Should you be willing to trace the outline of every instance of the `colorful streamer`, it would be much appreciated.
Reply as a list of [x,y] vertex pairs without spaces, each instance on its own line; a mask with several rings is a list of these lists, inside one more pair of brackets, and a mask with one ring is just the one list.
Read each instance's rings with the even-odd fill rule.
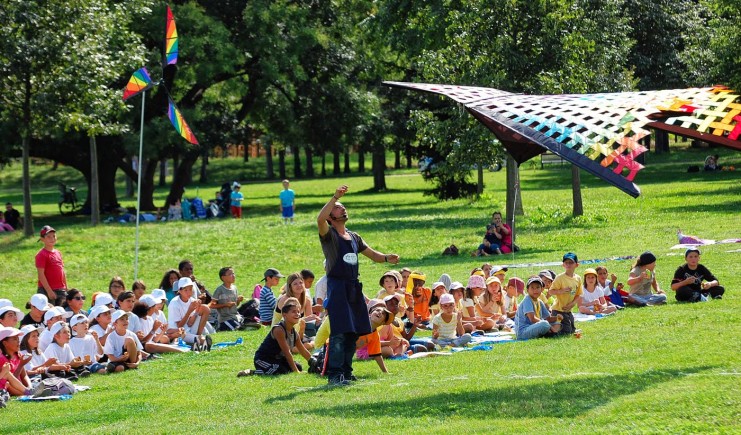
[[199,144],[187,123],[184,119],[181,113],[177,108],[171,98],[168,97],[169,108],[168,109],[168,116],[172,124],[177,132],[186,140],[190,143],[195,145]]
[[179,47],[178,42],[178,36],[175,21],[170,7],[167,4],[166,34],[165,37],[165,65],[176,65],[178,58],[178,51]]
[[146,68],[143,67],[133,73],[124,90],[123,97],[124,101],[139,94],[149,89],[153,84]]

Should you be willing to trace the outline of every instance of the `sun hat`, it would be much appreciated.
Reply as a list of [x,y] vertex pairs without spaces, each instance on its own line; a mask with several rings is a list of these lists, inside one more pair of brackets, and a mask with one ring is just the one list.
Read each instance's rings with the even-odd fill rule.
[[442,286],[442,287],[446,288],[446,287],[445,283],[441,281],[436,281],[438,282],[434,282],[431,287],[433,290],[438,287]]
[[381,306],[385,308],[385,303],[382,299],[373,299],[369,300],[367,305],[367,309],[369,313],[377,306]]
[[50,332],[52,336],[57,334],[59,332],[65,327],[67,326],[67,322],[57,322],[50,328]]
[[501,285],[501,281],[498,277],[494,276],[490,276],[485,282],[487,286],[492,283],[495,282]]
[[492,266],[492,268],[490,272],[490,276],[493,276],[500,273],[504,274],[505,273],[509,270],[508,269],[506,266]]
[[392,271],[386,271],[381,277],[379,281],[379,286],[383,287],[383,282],[386,277],[392,277],[396,282],[397,287],[399,287],[401,281],[399,277],[401,275],[397,275],[398,272]]
[[477,275],[471,275],[468,280],[468,284],[467,287],[470,288],[484,288],[486,285],[483,276]]
[[516,290],[518,294],[523,294],[525,285],[525,283],[521,278],[517,277],[512,277],[514,278],[510,278],[507,285],[515,287]]
[[450,285],[449,291],[451,292],[457,290],[463,290],[464,286],[459,282],[457,281],[453,281]]
[[18,336],[22,335],[21,331],[15,328],[11,327],[0,327],[0,341],[10,337]]
[[20,329],[21,335],[18,337],[22,340],[24,336],[34,331],[38,332],[39,334],[43,331],[43,327],[37,326],[34,324],[29,324],[24,326]]
[[586,277],[586,275],[591,274],[595,276],[597,276],[598,275],[595,269],[593,268],[588,268],[583,272],[583,276]]
[[455,300],[452,294],[447,293],[440,296],[440,302],[439,300],[440,305],[455,303]]
[[393,299],[397,299],[400,303],[402,299],[402,297],[400,294],[396,293],[394,294],[385,296],[383,299],[384,303],[389,301]]
[[22,315],[23,313],[17,308],[13,306],[11,301],[7,299],[0,299],[0,315],[2,315],[9,311],[13,311],[18,315]]

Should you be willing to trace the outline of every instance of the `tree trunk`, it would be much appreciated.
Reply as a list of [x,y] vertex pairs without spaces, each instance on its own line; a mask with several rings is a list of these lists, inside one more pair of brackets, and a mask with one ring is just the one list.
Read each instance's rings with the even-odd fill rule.
[[286,177],[285,156],[285,150],[281,148],[278,152],[279,164],[279,178],[282,180],[288,178]]
[[412,168],[412,148],[411,146],[408,142],[405,146],[406,166],[407,170],[408,169]]
[[98,167],[97,146],[95,135],[90,135],[89,139],[90,141],[90,159],[91,165],[90,188],[90,195],[91,225],[96,227],[100,222],[100,204]]
[[364,153],[362,148],[360,148],[358,152],[358,173],[364,173],[365,171],[365,162]]
[[[131,177],[125,177],[125,197],[130,198],[134,197],[134,183]],[[132,157],[128,156],[124,160],[126,165],[136,171],[139,169],[134,167],[133,166]]]
[[580,173],[579,169],[576,165],[572,165],[572,186],[573,208],[573,216],[575,217],[583,215],[583,207],[581,191],[580,186]]
[[350,173],[350,158],[349,147],[346,147],[344,154],[344,171],[345,175]]
[[340,155],[339,151],[335,150],[332,151],[333,155],[333,175],[337,176],[338,175],[340,174]]
[[22,177],[23,203],[24,213],[23,217],[24,227],[24,235],[28,237],[34,235],[35,231],[33,224],[32,213],[31,191],[30,187],[29,152],[30,147],[29,140],[29,135],[27,131],[24,135],[22,143]]
[[[394,168],[397,169],[401,169],[401,150],[397,148],[394,152],[395,156],[394,163]],[[375,159],[374,161],[374,168],[375,166]],[[374,159],[376,158],[374,155]]]
[[275,175],[274,172],[272,150],[272,145],[270,139],[266,139],[263,141],[266,155],[266,175],[267,179],[274,179]]
[[159,187],[163,187],[166,185],[167,165],[167,159],[163,159],[160,161],[159,168]]
[[483,192],[484,185],[483,176],[484,178],[483,168],[483,164],[480,163],[476,166],[478,166],[477,173],[477,198],[481,196]]
[[311,146],[307,146],[303,149],[305,150],[306,162],[306,171],[305,173],[307,178],[313,178],[314,176],[313,159],[313,151]]
[[204,184],[208,182],[207,168],[209,161],[208,150],[204,146],[204,150],[201,155],[201,161],[199,182]]
[[197,160],[198,156],[198,152],[192,152],[186,154],[177,168],[174,173],[173,179],[168,196],[164,205],[164,209],[168,209],[170,204],[172,204],[181,199],[185,190],[185,186],[188,184],[187,180],[190,176],[193,166]]
[[301,166],[300,153],[300,149],[297,145],[293,150],[294,162],[294,178],[301,178],[302,176]]
[[524,215],[519,184],[519,167],[513,157],[507,155],[506,162],[507,173],[506,214],[506,219],[512,230],[512,238],[513,244],[516,240],[515,219],[515,215]]
[[321,175],[322,177],[326,177],[327,173],[326,172],[326,152],[322,152],[321,157],[322,157],[321,164]]
[[374,185],[373,188],[376,191],[384,191],[387,189],[385,181],[385,167],[386,163],[385,158],[385,148],[378,144],[374,149],[372,155],[372,168]]
[[155,186],[154,183],[155,173],[157,172],[158,164],[158,160],[156,158],[145,160],[142,165],[142,174],[141,181],[140,198],[139,202],[141,211],[153,211],[157,209],[156,205],[154,203],[153,199]]

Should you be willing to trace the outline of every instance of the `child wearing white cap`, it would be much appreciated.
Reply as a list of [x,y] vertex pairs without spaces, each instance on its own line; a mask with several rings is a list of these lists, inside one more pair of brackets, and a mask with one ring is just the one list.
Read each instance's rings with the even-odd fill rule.
[[100,343],[103,347],[105,345],[107,338],[113,330],[111,323],[111,316],[115,309],[111,308],[107,305],[95,305],[92,309],[88,317],[89,323],[89,328],[91,332],[95,332]]
[[155,306],[157,308],[152,316],[155,320],[159,320],[164,326],[168,324],[167,318],[163,311],[164,306],[167,304],[168,300],[165,290],[159,289],[154,289],[150,295],[158,302]]
[[40,326],[44,326],[43,320],[44,314],[51,306],[48,302],[46,295],[36,293],[32,296],[30,300],[26,305],[26,308],[31,310],[21,319],[21,327],[28,325]]
[[0,299],[0,326],[7,327],[15,327],[18,322],[19,316],[23,314],[19,309],[15,308],[10,300],[6,299]]
[[185,332],[185,338],[186,343],[193,344],[193,350],[210,350],[211,337],[207,335],[203,335],[205,331],[205,325],[210,314],[210,309],[199,300],[192,297],[195,285],[191,279],[187,277],[182,277],[178,282],[178,296],[172,299],[168,308],[168,313],[169,317],[167,335],[172,341],[181,336],[183,331]]
[[51,331],[51,329],[56,323],[64,321],[67,312],[61,307],[53,307],[44,314],[44,323],[46,324],[46,328],[41,332],[39,340],[39,350],[44,353],[46,349],[53,340],[54,335]]
[[154,318],[153,315],[157,309],[156,306],[160,302],[151,295],[147,294],[141,297],[132,310],[132,316],[139,316],[140,329],[137,334],[144,348],[147,353],[176,353],[187,352],[187,350],[180,347],[169,344],[170,342],[166,335],[167,325],[159,320]]
[[49,371],[55,371],[63,370],[63,366],[56,363],[56,359],[47,359],[42,352],[38,350],[39,338],[39,333],[43,328],[32,325],[26,325],[21,328],[20,345],[20,353],[24,356],[24,360],[28,361],[25,365],[26,374],[31,378],[44,376]]
[[109,335],[103,350],[107,356],[109,361],[107,368],[108,373],[119,372],[130,369],[136,369],[142,359],[142,346],[137,337],[134,333],[128,330],[130,313],[120,310],[116,310],[111,316],[114,331]]
[[73,336],[70,341],[69,345],[75,358],[80,358],[84,363],[84,367],[91,373],[105,374],[106,370],[105,365],[100,363],[99,361],[103,354],[103,348],[100,343],[96,332],[89,332],[88,321],[88,317],[82,314],[75,314],[70,320]]
[[64,373],[64,377],[71,379],[75,379],[79,376],[86,376],[91,373],[84,368],[84,362],[80,357],[75,357],[69,344],[71,336],[70,329],[66,322],[57,322],[51,327],[50,331],[53,336],[53,342],[48,345],[44,352],[44,356],[48,359],[55,358],[57,363],[65,366]]

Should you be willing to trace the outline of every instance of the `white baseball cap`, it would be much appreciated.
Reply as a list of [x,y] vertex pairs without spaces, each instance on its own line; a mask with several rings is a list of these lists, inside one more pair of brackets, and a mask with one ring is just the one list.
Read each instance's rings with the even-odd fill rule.
[[95,301],[95,306],[113,304],[114,302],[113,297],[108,293],[104,293],[97,295]]
[[46,323],[51,319],[58,316],[62,316],[65,318],[71,317],[71,313],[69,313],[62,308],[57,306],[50,309],[44,314],[44,323]]
[[167,299],[166,293],[164,290],[160,289],[154,289],[151,294],[152,297],[161,301],[166,301]]
[[99,315],[108,312],[112,313],[116,310],[105,305],[98,305],[94,307],[93,308],[88,316],[88,320],[91,321],[98,317]]
[[194,282],[188,277],[183,277],[178,280],[177,285],[177,291],[185,287],[194,285]]
[[82,322],[87,322],[89,321],[88,317],[83,314],[75,314],[77,315],[73,315],[69,322],[70,322],[70,327],[73,327]]
[[67,324],[66,322],[57,322],[51,327],[50,331],[52,335],[55,335],[63,328],[68,325]]
[[51,308],[51,305],[49,304],[47,296],[42,294],[37,293],[32,296],[30,300],[30,304],[34,307],[41,311],[46,311]]
[[0,341],[1,341],[9,337],[17,336],[21,336],[21,331],[15,328],[11,327],[0,327]]
[[20,329],[21,335],[18,337],[22,340],[24,336],[31,332],[35,331],[39,333],[40,334],[43,329],[42,327],[34,325],[35,324],[29,324],[24,326]]
[[140,302],[145,304],[150,308],[154,306],[158,303],[159,303],[159,300],[153,297],[153,296],[149,294],[144,294],[146,295],[142,295],[139,299],[139,303]]
[[114,323],[121,318],[125,316],[129,316],[131,313],[123,311],[124,310],[116,310],[112,315],[112,323]]

